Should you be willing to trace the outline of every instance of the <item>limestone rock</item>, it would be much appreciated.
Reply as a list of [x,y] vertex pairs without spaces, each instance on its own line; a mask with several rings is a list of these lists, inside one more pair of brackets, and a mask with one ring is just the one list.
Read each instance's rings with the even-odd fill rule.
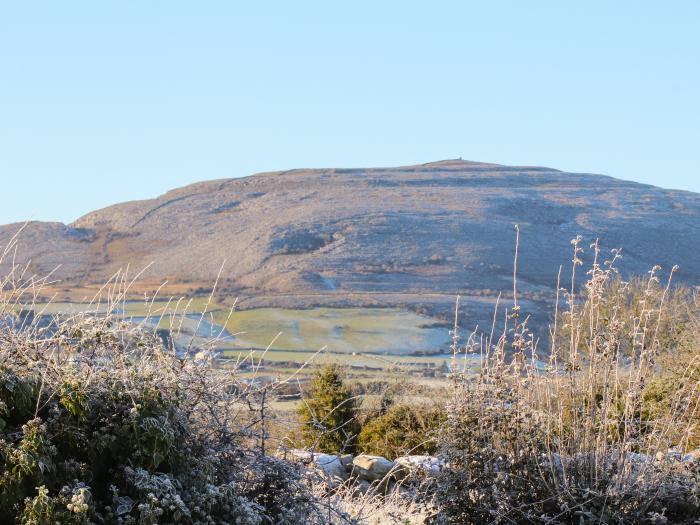
[[395,462],[399,470],[408,473],[421,473],[435,478],[440,472],[444,463],[444,461],[439,458],[427,455],[409,455],[396,458]]
[[352,469],[353,462],[353,458],[352,454],[344,454],[340,456],[341,465],[342,464],[348,472]]
[[692,463],[700,463],[700,448],[699,448],[685,454],[681,458],[683,462]]
[[331,486],[336,486],[349,478],[348,473],[339,456],[330,454],[316,453],[301,449],[292,449],[286,451],[282,456],[289,460],[305,465],[310,473],[318,479],[326,482]]
[[325,454],[315,454],[313,458],[312,465],[323,472],[324,475],[330,480],[335,483],[339,483],[347,480],[348,474],[339,457],[335,455]]
[[387,476],[391,472],[395,465],[393,462],[381,456],[363,455],[356,456],[353,461],[353,472],[359,477],[370,481],[381,480]]

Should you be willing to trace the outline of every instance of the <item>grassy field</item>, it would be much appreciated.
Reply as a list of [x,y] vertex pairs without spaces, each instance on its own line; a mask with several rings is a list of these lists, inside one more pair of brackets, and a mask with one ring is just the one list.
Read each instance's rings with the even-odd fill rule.
[[396,355],[381,355],[369,353],[350,353],[321,351],[315,352],[300,350],[296,351],[292,350],[254,350],[226,349],[222,353],[226,358],[251,359],[258,361],[262,359],[269,362],[305,361],[313,358],[315,362],[339,362],[364,367],[379,367],[384,368],[394,366],[439,366],[446,361],[450,361],[451,357],[444,354],[432,356],[412,355],[408,356]]
[[[436,326],[431,318],[396,308],[323,308],[301,309],[263,308],[230,312],[227,308],[215,303],[207,304],[207,298],[196,298],[192,300],[144,302],[121,302],[113,311],[117,315],[140,320],[145,317],[165,328],[178,325],[184,313],[192,321],[198,322],[201,315],[203,322],[214,326],[213,334],[223,329],[233,336],[233,346],[245,349],[269,349],[308,352],[324,348],[333,353],[376,353],[389,355],[428,354],[446,350],[449,345],[448,327]],[[47,304],[37,304],[34,308],[35,312],[49,315],[82,313],[106,313],[108,308],[104,303],[79,303],[55,302]]]
[[[47,303],[36,303],[33,308],[35,312],[47,315],[85,313],[105,313],[109,310],[118,315],[143,317],[141,316],[150,316],[175,315],[185,313],[198,313],[204,311],[208,301],[204,296],[190,299],[182,299],[178,301],[155,301],[151,302],[139,301],[124,301],[111,306],[104,302],[78,302],[58,301]],[[211,312],[223,308],[219,305],[211,304],[207,311]]]
[[430,353],[446,349],[449,344],[449,335],[446,327],[428,327],[435,320],[403,310],[391,308],[316,308],[301,310],[273,308],[263,308],[236,312],[227,319],[228,312],[221,310],[214,312],[214,318],[217,323],[225,326],[228,332],[234,335],[238,347],[265,348],[299,351],[313,351],[326,347],[330,352],[357,353],[369,352],[396,355],[415,353]]
[[[193,339],[195,345],[217,337],[215,345],[226,359],[243,360],[258,364],[264,359],[265,366],[273,366],[282,369],[309,362],[316,364],[339,363],[355,368],[386,369],[401,367],[411,370],[440,367],[450,359],[445,357],[450,341],[448,327],[435,325],[435,319],[396,308],[322,308],[300,309],[264,308],[236,311],[210,301],[205,297],[173,301],[124,301],[111,309],[115,314],[152,328],[165,329],[176,332],[181,343],[188,344]],[[34,305],[35,312],[45,315],[77,314],[81,312],[106,313],[109,307],[104,303],[86,303],[54,302]]]

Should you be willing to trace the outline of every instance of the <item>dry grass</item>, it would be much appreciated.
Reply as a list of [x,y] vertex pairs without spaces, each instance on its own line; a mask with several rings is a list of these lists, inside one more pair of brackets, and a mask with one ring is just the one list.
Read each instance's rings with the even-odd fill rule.
[[647,393],[649,384],[666,376],[659,364],[661,357],[680,351],[664,346],[659,336],[669,299],[672,272],[661,286],[655,267],[648,276],[638,308],[623,308],[625,286],[610,287],[617,278],[618,251],[603,262],[598,244],[591,245],[595,258],[582,286],[577,283],[582,248],[580,237],[573,241],[573,264],[567,287],[558,294],[548,356],[542,358],[517,301],[517,277],[514,281],[514,303],[505,313],[501,332],[494,327],[490,334],[471,334],[464,348],[459,348],[455,324],[455,356],[460,350],[481,355],[482,370],[477,380],[455,375],[445,453],[449,465],[440,494],[449,523],[693,523],[700,513],[699,464],[679,461],[677,456],[687,451],[698,421],[700,402],[697,343],[668,393],[663,411],[655,411]]

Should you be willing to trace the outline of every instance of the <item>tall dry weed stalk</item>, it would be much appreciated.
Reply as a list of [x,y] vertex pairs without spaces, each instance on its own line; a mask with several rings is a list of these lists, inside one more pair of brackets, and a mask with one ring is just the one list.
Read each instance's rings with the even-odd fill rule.
[[[700,469],[697,462],[682,460],[697,429],[700,383],[697,379],[700,355],[691,355],[675,378],[662,411],[654,410],[646,393],[649,385],[663,377],[662,358],[676,353],[678,349],[662,345],[660,335],[671,291],[672,269],[666,282],[660,285],[657,266],[650,271],[635,309],[629,309],[628,284],[620,280],[616,265],[621,257],[619,250],[602,262],[599,243],[592,244],[593,262],[582,285],[576,283],[582,262],[582,239],[573,239],[572,271],[566,290],[559,283],[548,352],[543,358],[517,302],[517,273],[514,280],[514,305],[505,314],[501,336],[470,336],[464,351],[481,355],[482,367],[477,379],[455,372],[444,451],[448,467],[441,481],[440,498],[445,508],[444,523],[696,523],[700,515]],[[455,322],[455,350],[458,339]]]

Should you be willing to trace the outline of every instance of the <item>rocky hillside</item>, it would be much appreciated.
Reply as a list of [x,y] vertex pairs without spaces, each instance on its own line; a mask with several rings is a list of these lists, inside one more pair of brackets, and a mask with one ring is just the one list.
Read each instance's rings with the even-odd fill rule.
[[[31,271],[41,275],[61,265],[55,275],[64,281],[64,290],[106,280],[119,267],[141,268],[152,263],[142,278],[192,283],[192,287],[211,287],[223,263],[220,291],[229,297],[241,296],[243,306],[270,305],[308,306],[313,304],[446,305],[458,291],[466,296],[466,307],[478,319],[487,319],[496,293],[511,288],[515,222],[522,230],[520,288],[532,301],[551,296],[560,264],[570,266],[571,239],[580,233],[587,244],[599,236],[604,248],[623,247],[625,271],[644,274],[653,264],[681,266],[678,278],[697,285],[700,278],[700,194],[667,190],[599,175],[567,173],[543,167],[515,167],[455,160],[406,167],[362,169],[303,169],[204,182],[176,189],[154,199],[118,204],[89,214],[70,224],[30,222],[20,236],[16,262],[29,263]],[[21,225],[0,226],[0,245],[4,245]]]

